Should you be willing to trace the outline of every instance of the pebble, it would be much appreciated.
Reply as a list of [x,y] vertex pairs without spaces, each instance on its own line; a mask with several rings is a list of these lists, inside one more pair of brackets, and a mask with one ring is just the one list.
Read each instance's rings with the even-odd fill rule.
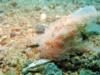
[[32,27],[36,29],[34,30],[38,33],[44,33],[45,30],[48,26],[44,24],[37,24]]
[[43,13],[40,15],[40,20],[42,21],[47,19],[47,14]]

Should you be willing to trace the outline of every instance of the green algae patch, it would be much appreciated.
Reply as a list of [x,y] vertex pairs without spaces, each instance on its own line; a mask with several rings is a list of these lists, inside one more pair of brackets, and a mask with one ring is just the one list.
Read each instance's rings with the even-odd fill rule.
[[45,64],[44,75],[63,75],[62,69],[61,71],[54,63],[48,63],[46,66]]

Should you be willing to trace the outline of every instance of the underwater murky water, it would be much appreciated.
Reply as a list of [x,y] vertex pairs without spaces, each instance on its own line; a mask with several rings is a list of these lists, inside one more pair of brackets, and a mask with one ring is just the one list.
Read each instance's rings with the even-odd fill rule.
[[0,0],[0,75],[100,75],[100,0]]

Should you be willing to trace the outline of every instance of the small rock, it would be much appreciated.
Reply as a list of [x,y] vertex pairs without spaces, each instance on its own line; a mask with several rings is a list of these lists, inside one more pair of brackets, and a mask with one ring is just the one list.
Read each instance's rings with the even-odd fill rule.
[[40,16],[40,20],[42,21],[47,19],[47,15],[44,13],[43,12]]
[[32,27],[34,27],[36,32],[39,33],[44,33],[45,30],[48,26],[44,24],[37,24]]
[[16,7],[17,6],[17,2],[15,1],[14,1],[10,3],[11,6]]
[[40,66],[41,66],[49,62],[50,62],[50,60],[44,59],[39,59],[41,60],[36,60],[27,66],[28,67],[23,68],[22,73],[25,74],[31,69],[33,69],[33,70]]

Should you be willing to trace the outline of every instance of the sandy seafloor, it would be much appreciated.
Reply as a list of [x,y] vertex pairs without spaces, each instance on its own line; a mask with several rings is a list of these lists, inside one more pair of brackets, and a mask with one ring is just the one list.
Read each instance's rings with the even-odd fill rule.
[[[25,75],[21,73],[23,68],[23,64],[24,64],[28,61],[33,61],[39,56],[36,54],[34,54],[34,50],[33,52],[31,47],[32,41],[36,35],[40,35],[41,34],[36,32],[39,30],[35,28],[34,25],[44,25],[48,26],[53,22],[65,15],[67,15],[71,13],[75,10],[81,7],[89,5],[94,5],[99,13],[100,9],[100,0],[0,0],[0,75]],[[95,47],[100,51],[100,35],[97,35],[90,37],[88,41],[86,41],[84,42],[88,45],[91,45],[94,50],[96,50]],[[40,72],[33,72],[28,75],[52,75],[50,74],[43,74]],[[62,72],[66,75],[79,75],[77,72],[77,71],[72,74],[67,74],[67,70],[65,70]],[[99,16],[95,23],[99,23],[97,24],[100,25],[100,17]],[[46,19],[42,19],[41,16],[43,16],[45,14]],[[15,72],[13,73],[9,73],[9,71],[11,72]],[[57,74],[52,74],[55,75],[59,75]],[[100,67],[100,62],[99,65]],[[64,62],[63,64],[65,64]],[[84,73],[83,75],[85,75]],[[100,75],[99,73],[98,75]]]

